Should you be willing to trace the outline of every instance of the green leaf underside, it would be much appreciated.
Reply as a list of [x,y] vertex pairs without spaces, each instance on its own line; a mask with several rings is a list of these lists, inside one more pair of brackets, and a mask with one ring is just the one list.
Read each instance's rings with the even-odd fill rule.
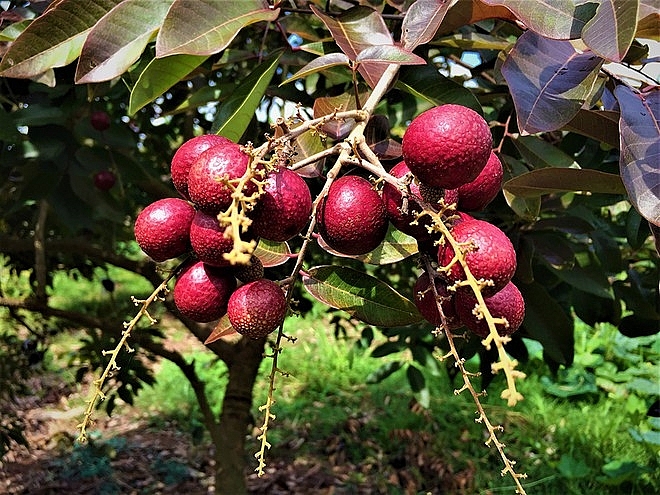
[[619,164],[621,176],[631,202],[637,211],[647,220],[656,226],[660,226],[660,88],[656,87],[648,93],[641,95],[634,92],[624,85],[618,85],[614,92],[621,109],[620,129],[621,151]]
[[285,242],[279,242],[269,241],[261,238],[253,254],[259,258],[265,268],[277,266],[285,263],[290,259],[291,251],[289,245]]
[[112,79],[124,73],[139,58],[143,51],[162,23],[173,0],[164,0],[146,3],[142,1],[128,0],[118,5],[105,15],[90,31],[83,46],[78,63],[75,78],[77,84],[99,82]]
[[250,24],[262,21],[272,21],[278,18],[279,9],[270,9],[264,0],[243,0],[239,1],[229,0],[175,0],[170,8],[159,32],[156,43],[156,53],[158,58],[175,54],[210,55],[219,52],[228,46],[241,29]]
[[349,66],[350,60],[348,56],[343,53],[333,53],[321,56],[313,60],[291,76],[282,82],[280,86],[295,80],[306,77],[314,73],[320,72],[329,68],[341,65]]
[[222,104],[214,120],[211,131],[228,138],[235,142],[239,142],[241,137],[252,119],[255,111],[259,105],[277,67],[279,59],[283,52],[278,50],[272,54],[251,72]]
[[23,78],[34,77],[50,69],[67,65],[79,56],[86,37],[90,29],[108,12],[120,2],[120,0],[63,0],[55,6],[33,21],[7,50],[0,64],[0,75],[8,77]]
[[438,28],[442,22],[448,10],[455,2],[452,0],[416,0],[409,8],[403,20],[401,31],[402,32],[401,41],[404,48],[412,51],[415,47],[428,42],[433,38]]
[[618,62],[622,61],[634,38],[637,25],[638,2],[627,0],[601,0],[595,15],[585,26],[582,32],[582,39],[593,52],[606,59]]
[[573,158],[555,146],[537,136],[518,136],[512,141],[526,162],[535,168],[552,167],[559,167],[564,168],[573,167],[577,169],[578,165]]
[[131,92],[129,102],[129,115],[133,115],[143,107],[157,98],[198,67],[208,58],[207,56],[193,55],[185,55],[174,55],[162,58],[155,58],[150,61],[138,78]]
[[524,173],[505,182],[502,189],[512,195],[528,198],[537,197],[546,194],[566,192],[572,191],[577,192],[604,193],[609,194],[625,194],[626,192],[620,177],[617,175],[590,169],[558,168],[544,168]]
[[578,53],[570,42],[547,39],[531,31],[527,31],[518,40],[502,66],[501,71],[510,88],[517,114],[518,125],[521,131],[531,134],[559,129],[573,119],[591,92],[603,60],[591,52]]
[[393,45],[381,45],[377,46],[371,46],[364,49],[356,56],[356,61],[362,64],[371,62],[390,63],[404,65],[422,65],[426,63],[424,59],[403,48]]
[[520,0],[480,0],[486,4],[492,6],[500,5],[504,6],[514,13],[530,30],[548,38],[564,40],[580,38],[583,29],[588,21],[594,14],[595,5],[587,2],[576,5],[575,0],[542,0],[538,1]]
[[421,317],[414,303],[397,292],[384,282],[369,275],[351,268],[331,265],[313,267],[302,277],[305,288],[313,297],[331,307],[345,311],[366,323],[383,327],[403,326],[420,322]]

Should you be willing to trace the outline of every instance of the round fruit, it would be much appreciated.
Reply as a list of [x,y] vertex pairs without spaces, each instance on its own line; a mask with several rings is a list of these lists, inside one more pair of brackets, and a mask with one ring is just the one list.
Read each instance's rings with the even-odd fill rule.
[[94,174],[93,178],[94,184],[96,188],[102,191],[107,191],[111,189],[115,185],[116,181],[116,177],[114,173],[108,170],[102,170]]
[[195,212],[194,207],[186,201],[176,198],[165,198],[151,203],[140,212],[135,221],[134,230],[136,240],[141,249],[154,260],[159,262],[178,257],[190,250],[190,228]]
[[[487,308],[494,318],[503,318],[507,320],[508,325],[496,324],[496,329],[501,336],[511,335],[521,326],[525,313],[525,303],[519,289],[510,281],[498,292],[491,296],[484,299]],[[480,337],[485,338],[489,333],[488,324],[484,318],[478,318],[474,313],[477,301],[472,291],[464,290],[458,290],[455,297],[455,306],[459,319],[467,328]]]
[[217,217],[198,210],[194,216],[190,228],[190,243],[192,248],[198,259],[210,265],[217,266],[227,266],[231,263],[222,256],[231,251],[233,247],[233,239],[230,232],[225,233],[228,229],[220,226]]
[[253,220],[252,227],[256,235],[265,239],[278,242],[284,242],[299,234],[310,219],[312,208],[312,198],[309,188],[304,180],[295,172],[285,167],[281,167],[267,176],[263,194],[259,198],[258,202],[250,216]]
[[353,175],[348,175],[336,179],[329,188],[328,193],[321,202],[317,211],[317,221],[320,235],[330,248],[346,255],[359,255],[367,253],[376,248],[384,240],[388,226],[388,220],[385,207],[378,193],[367,179]]
[[475,179],[486,164],[492,148],[492,136],[488,125],[484,118],[472,109],[459,105],[447,104],[429,109],[413,119],[404,134],[402,141],[403,158],[412,172],[421,182],[430,186],[447,189],[454,189]]
[[491,152],[490,156],[486,165],[477,178],[470,182],[461,186],[457,189],[458,197],[458,208],[464,211],[481,211],[495,198],[501,189],[503,174],[503,167],[501,162],[495,153]]
[[[422,316],[429,322],[437,327],[442,327],[442,319],[438,310],[435,296],[431,288],[428,273],[424,272],[417,280],[413,288],[414,302]],[[436,290],[440,301],[442,310],[449,330],[458,329],[461,324],[456,314],[453,301],[455,292],[449,291],[446,282],[436,277],[435,282]]]
[[[453,227],[451,233],[456,241],[465,246],[464,258],[471,273],[477,279],[492,280],[493,286],[485,286],[482,290],[483,295],[491,295],[503,288],[511,280],[516,269],[516,255],[513,245],[504,232],[494,225],[483,220],[474,219],[457,222]],[[447,266],[452,262],[455,253],[449,242],[445,242],[438,248],[438,261],[441,266]],[[455,261],[446,275],[451,282],[456,282],[465,279],[465,273],[460,263]]]
[[111,123],[111,119],[107,112],[100,110],[96,111],[93,111],[90,116],[90,123],[92,127],[96,130],[101,132],[106,130],[110,127]]
[[[382,192],[382,200],[386,208],[389,219],[394,226],[399,230],[417,239],[428,239],[430,235],[425,225],[429,223],[430,217],[423,217],[420,224],[411,225],[411,222],[416,221],[416,214],[421,212],[422,208],[414,198],[420,196],[420,188],[416,181],[412,181],[409,187],[411,195],[408,198],[407,213],[403,213],[402,209],[403,205],[403,196],[401,191],[396,187],[389,183],[385,183]],[[404,160],[400,162],[391,169],[389,174],[397,178],[401,178],[410,172],[410,171]]]
[[[245,174],[249,161],[249,156],[241,150],[241,146],[232,142],[228,142],[211,147],[203,152],[191,166],[188,177],[188,195],[197,208],[212,214],[216,214],[227,209],[231,203],[233,188],[223,181],[239,179]],[[249,195],[256,192],[256,186],[250,181],[246,186],[244,194]]]
[[173,296],[176,307],[182,315],[194,321],[202,323],[213,321],[221,317],[226,313],[229,299],[236,287],[236,280],[228,269],[209,266],[200,260],[189,265],[178,277],[174,286]]
[[264,266],[260,259],[256,256],[252,255],[248,264],[244,265],[238,265],[233,268],[234,275],[240,282],[246,283],[255,281],[264,277]]
[[213,134],[205,134],[190,139],[182,144],[175,153],[171,161],[171,174],[173,185],[184,198],[189,199],[188,188],[188,177],[191,166],[203,152],[214,146],[222,144],[231,143],[231,141],[225,137]]
[[234,329],[242,335],[255,339],[265,337],[279,327],[283,321],[286,314],[287,306],[285,295],[278,284],[270,280],[262,278],[258,280],[244,284],[234,291],[229,300],[227,311],[228,317]]

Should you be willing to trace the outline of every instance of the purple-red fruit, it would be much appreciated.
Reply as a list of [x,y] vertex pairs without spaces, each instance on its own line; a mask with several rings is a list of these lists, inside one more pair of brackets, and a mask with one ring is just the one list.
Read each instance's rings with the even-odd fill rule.
[[209,322],[220,318],[226,313],[229,299],[236,287],[236,280],[228,269],[210,266],[198,260],[186,267],[176,280],[173,292],[173,296],[176,307],[182,315],[194,321],[202,323]]
[[501,189],[503,176],[503,167],[501,162],[495,153],[491,152],[490,156],[486,165],[477,178],[470,182],[461,186],[456,190],[458,194],[458,208],[463,211],[481,211],[495,198]]
[[287,307],[285,295],[278,284],[270,280],[262,278],[245,284],[237,288],[230,297],[227,310],[229,320],[235,330],[240,334],[254,339],[258,339],[266,336],[278,328],[285,318]]
[[385,207],[378,193],[367,179],[353,175],[348,175],[336,179],[329,188],[328,193],[320,203],[317,212],[317,222],[320,235],[330,248],[340,253],[348,255],[359,255],[368,253],[382,243],[387,232],[388,220]]
[[111,120],[109,115],[106,111],[98,110],[92,112],[90,116],[90,123],[93,128],[98,131],[104,131],[108,129],[111,124]]
[[[465,261],[471,273],[476,279],[491,280],[494,285],[485,286],[482,290],[483,295],[491,295],[500,290],[510,281],[516,271],[516,254],[512,243],[503,231],[491,223],[481,220],[473,219],[456,223],[451,230],[452,235],[457,242],[463,246]],[[441,266],[446,267],[453,261],[455,254],[454,250],[447,240],[438,248],[438,261]],[[446,274],[451,283],[466,279],[464,268],[457,260]]]
[[190,228],[190,243],[193,251],[200,260],[210,265],[217,266],[227,266],[231,263],[224,258],[224,254],[229,253],[233,247],[233,238],[229,230],[225,227],[221,227],[216,216],[197,210],[194,216]]
[[[203,152],[191,166],[188,177],[188,192],[190,199],[197,208],[212,214],[216,214],[227,209],[232,201],[232,194],[235,189],[225,181],[233,181],[236,186],[238,181],[245,173],[250,160],[249,156],[241,150],[241,146],[231,142],[214,146]],[[246,184],[244,195],[250,195],[256,192],[256,187],[251,181]]]
[[271,241],[284,242],[299,234],[309,221],[312,209],[312,200],[309,188],[304,180],[295,172],[282,166],[277,170],[268,174],[264,188],[264,193],[259,198],[258,202],[250,216],[253,220],[252,227],[254,233],[258,236]]
[[141,249],[154,260],[159,262],[178,257],[190,250],[190,228],[195,212],[194,207],[186,201],[178,198],[164,198],[151,203],[140,212],[135,220],[134,231],[136,240]]
[[[515,332],[522,324],[525,314],[525,303],[519,289],[510,281],[498,292],[491,296],[484,299],[487,308],[493,318],[501,318],[506,319],[507,325],[499,323],[495,325],[500,336],[508,336]],[[480,319],[475,312],[477,301],[473,293],[464,289],[457,291],[455,298],[456,311],[460,320],[467,328],[480,337],[485,338],[489,333],[489,328],[486,320],[482,314]]]
[[112,171],[106,170],[102,170],[94,174],[93,178],[94,184],[96,188],[102,191],[107,191],[111,189],[115,185],[116,181],[116,176]]
[[203,152],[216,145],[231,143],[231,141],[225,137],[213,134],[206,134],[191,138],[180,146],[175,153],[171,161],[171,174],[173,185],[184,198],[189,199],[188,188],[188,176],[192,165]]
[[402,151],[404,160],[414,175],[423,183],[433,187],[448,189],[454,189],[475,179],[486,164],[492,148],[492,136],[488,125],[484,118],[472,109],[457,104],[445,104],[428,110],[416,117],[405,131],[402,141]]
[[437,327],[443,327],[442,318],[438,310],[437,303],[439,300],[448,330],[458,329],[461,325],[456,313],[453,302],[455,293],[449,290],[446,282],[436,277],[435,281],[436,291],[438,295],[437,301],[431,287],[428,272],[423,272],[414,285],[413,291],[414,297],[414,303],[422,316],[429,322]]

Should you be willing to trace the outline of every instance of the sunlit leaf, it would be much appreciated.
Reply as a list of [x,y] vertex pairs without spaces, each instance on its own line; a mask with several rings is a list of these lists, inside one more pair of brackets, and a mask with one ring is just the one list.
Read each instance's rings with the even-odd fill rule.
[[460,84],[440,74],[438,70],[431,65],[427,65],[416,67],[402,67],[398,79],[396,83],[396,87],[430,103],[435,106],[448,103],[459,104],[471,108],[479,113],[483,112],[480,104],[472,92]]
[[448,11],[439,27],[437,34],[443,34],[453,32],[459,28],[468,25],[474,24],[487,19],[502,19],[514,22],[516,17],[507,7],[486,5],[479,0],[458,0]]
[[502,66],[501,71],[509,86],[517,113],[518,126],[522,132],[533,133],[555,130],[570,122],[580,109],[591,92],[603,60],[589,51],[579,53],[570,42],[553,40],[543,37],[532,31],[527,31],[518,40]]
[[582,32],[582,39],[593,52],[606,59],[618,62],[622,61],[634,38],[637,24],[638,2],[627,0],[600,0],[595,16],[587,22]]
[[208,345],[224,337],[238,334],[232,325],[226,313],[219,320],[211,333],[204,342],[205,345]]
[[660,226],[660,88],[656,87],[647,93],[639,94],[624,85],[618,85],[614,92],[621,108],[620,131],[621,146],[620,161],[620,172],[631,203],[643,217],[656,226]]
[[374,250],[364,255],[355,256],[355,258],[365,263],[377,265],[382,265],[394,263],[410,257],[418,252],[418,247],[415,239],[390,225],[384,241]]
[[416,0],[409,8],[404,18],[401,29],[401,41],[404,48],[411,51],[419,45],[426,43],[432,39],[443,20],[449,8],[456,3],[456,0]]
[[295,80],[306,77],[311,74],[322,71],[334,66],[343,65],[348,66],[350,61],[347,55],[343,53],[333,53],[324,55],[314,59],[288,78],[283,81],[280,86]]
[[505,50],[512,44],[510,41],[499,38],[490,35],[469,31],[452,35],[435,40],[432,45],[446,46],[468,50]]
[[534,1],[524,0],[480,0],[486,4],[492,6],[504,6],[511,11],[532,31],[548,38],[565,40],[579,38],[586,23],[594,14],[596,5],[591,2],[577,2],[573,0],[538,0]]
[[516,136],[513,140],[513,142],[523,158],[528,164],[534,168],[555,167],[560,167],[565,168],[572,167],[577,168],[578,166],[574,159],[555,146],[537,136]]
[[362,64],[376,62],[381,62],[404,65],[421,65],[427,63],[424,59],[407,50],[395,45],[379,45],[365,48],[356,56],[356,61]]
[[174,0],[165,0],[147,3],[140,0],[125,0],[110,11],[95,25],[89,33],[83,46],[77,66],[75,78],[76,83],[91,83],[104,81],[112,79],[124,73],[140,56],[149,42],[160,26],[170,6]]
[[[323,22],[331,33],[335,41],[340,48],[351,60],[355,61],[359,53],[367,47],[375,45],[394,45],[393,39],[388,28],[380,14],[371,8],[364,6],[357,6],[349,9],[337,16],[331,16],[324,13],[312,3],[310,8]],[[387,65],[382,63],[364,63],[357,68],[369,85],[373,88],[382,75]]]
[[219,109],[212,126],[212,132],[228,138],[235,142],[238,142],[254,116],[255,111],[259,105],[264,94],[276,70],[282,51],[277,51],[272,54],[251,72],[222,104]]
[[277,242],[260,239],[260,240],[253,254],[259,258],[265,268],[282,265],[291,259],[291,251],[288,244],[285,242]]
[[557,193],[570,191],[581,192],[616,194],[626,194],[621,179],[618,175],[591,169],[557,168],[542,168],[525,173],[506,181],[503,185],[504,191],[517,196],[526,197],[534,197],[552,193]]
[[210,55],[219,52],[228,46],[241,29],[250,24],[262,21],[273,21],[279,16],[279,9],[271,9],[264,0],[175,0],[168,13],[158,34],[156,45],[157,58],[175,54]]
[[313,297],[331,307],[345,311],[366,323],[382,327],[402,326],[421,322],[421,317],[414,303],[400,294],[384,282],[367,274],[348,267],[329,265],[313,267],[302,277],[305,288]]
[[50,69],[67,65],[78,57],[89,30],[108,12],[120,2],[120,0],[62,0],[31,23],[9,47],[0,63],[0,75],[8,77],[29,78],[39,75]]
[[27,19],[22,21],[16,22],[8,26],[0,31],[0,42],[10,42],[16,40],[21,33],[32,23],[32,19]]
[[636,37],[651,39],[656,41],[660,41],[660,11],[659,13],[656,0],[641,0],[639,4],[638,19]]

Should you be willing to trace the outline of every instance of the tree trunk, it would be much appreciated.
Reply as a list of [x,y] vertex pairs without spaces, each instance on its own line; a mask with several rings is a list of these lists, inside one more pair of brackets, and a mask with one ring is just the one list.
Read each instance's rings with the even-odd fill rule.
[[247,493],[245,472],[246,468],[246,461],[245,442],[251,418],[252,394],[259,367],[263,357],[265,339],[257,340],[244,339],[236,345],[236,352],[231,360],[227,364],[229,372],[229,379],[225,392],[218,430],[219,441],[215,444],[215,494],[220,495],[241,495]]

